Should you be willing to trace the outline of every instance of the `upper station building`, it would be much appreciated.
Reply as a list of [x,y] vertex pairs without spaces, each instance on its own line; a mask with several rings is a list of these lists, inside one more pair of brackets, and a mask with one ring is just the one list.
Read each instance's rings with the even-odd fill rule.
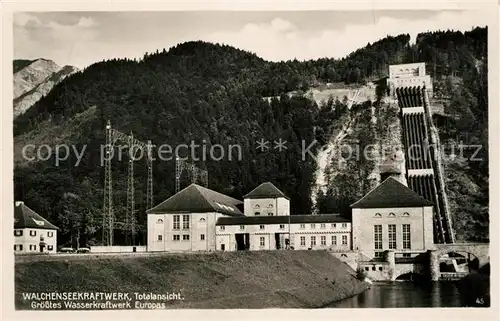
[[58,228],[24,204],[22,201],[16,201],[14,209],[14,253],[34,253],[38,252],[49,253],[55,253],[57,250],[57,232]]
[[425,63],[412,63],[408,64],[390,65],[389,68],[389,77],[387,80],[391,96],[395,96],[395,89],[402,87],[408,87],[425,86],[430,97],[432,97],[433,91],[432,81],[430,75],[426,75]]

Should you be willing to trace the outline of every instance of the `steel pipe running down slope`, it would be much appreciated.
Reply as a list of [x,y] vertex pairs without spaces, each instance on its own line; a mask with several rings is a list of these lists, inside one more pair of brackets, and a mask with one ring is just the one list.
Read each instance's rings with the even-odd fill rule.
[[[405,147],[406,164],[407,170],[431,169],[436,174],[436,162],[434,161],[435,151],[429,147],[429,139],[431,134],[423,112],[402,115],[402,131],[403,135],[402,139]],[[419,176],[408,176],[407,178],[409,187],[417,193],[430,201],[434,204],[435,211],[434,222],[434,237],[436,243],[446,243],[450,241],[451,226],[445,216],[445,203],[440,195],[444,192],[440,190],[440,182],[436,182],[436,175]],[[426,89],[421,87],[407,87],[395,89],[400,109],[415,107],[423,107],[425,98],[422,93]]]

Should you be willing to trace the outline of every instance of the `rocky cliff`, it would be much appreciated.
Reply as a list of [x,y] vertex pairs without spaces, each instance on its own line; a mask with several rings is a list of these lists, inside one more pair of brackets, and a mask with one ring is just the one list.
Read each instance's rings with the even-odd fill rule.
[[40,98],[49,93],[52,88],[65,78],[71,74],[78,71],[77,67],[69,66],[61,67],[51,60],[41,58],[32,61],[26,60],[18,60],[14,61],[14,75],[13,79],[14,93],[14,118],[23,113],[37,102]]

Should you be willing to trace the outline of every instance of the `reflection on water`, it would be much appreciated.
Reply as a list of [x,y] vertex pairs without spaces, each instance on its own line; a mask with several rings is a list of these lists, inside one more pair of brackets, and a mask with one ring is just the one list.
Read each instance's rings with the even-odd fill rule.
[[370,289],[357,296],[334,303],[328,306],[328,308],[396,308],[421,307],[460,307],[460,301],[458,289],[452,282],[439,282],[428,284],[415,284],[411,282],[402,282],[380,283],[377,282],[372,285]]

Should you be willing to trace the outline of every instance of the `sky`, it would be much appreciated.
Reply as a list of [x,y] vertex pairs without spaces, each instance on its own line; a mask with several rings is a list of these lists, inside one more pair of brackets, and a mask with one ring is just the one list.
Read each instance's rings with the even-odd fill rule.
[[30,59],[43,58],[50,59],[60,65],[73,65],[81,69],[104,59],[119,58],[141,58],[146,53],[169,48],[185,41],[200,40],[226,44],[255,53],[266,60],[275,61],[294,59],[341,58],[355,50],[387,36],[408,33],[414,38],[420,31],[457,30],[466,31],[478,26],[486,26],[483,13],[474,10],[464,11],[426,11],[406,10],[390,11],[373,10],[369,11],[263,11],[259,12],[243,11],[111,12],[15,12],[14,17],[14,59]]

